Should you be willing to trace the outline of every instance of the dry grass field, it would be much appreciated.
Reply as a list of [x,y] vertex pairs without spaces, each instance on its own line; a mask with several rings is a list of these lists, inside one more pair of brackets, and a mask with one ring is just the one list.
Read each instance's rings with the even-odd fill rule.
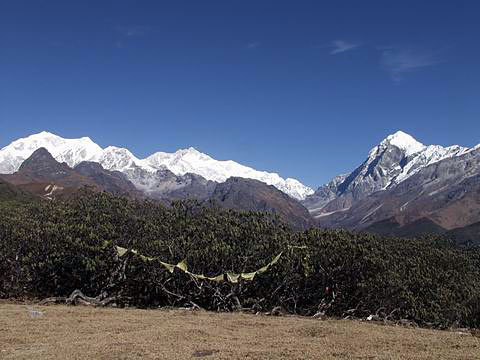
[[32,317],[26,305],[0,303],[0,359],[188,359],[192,358],[219,359],[480,359],[480,339],[469,334],[379,325],[355,321],[321,320],[289,316],[285,317],[273,317],[226,313],[219,314],[199,311],[177,310],[104,309],[84,307],[51,306],[35,308],[45,313],[41,317]]

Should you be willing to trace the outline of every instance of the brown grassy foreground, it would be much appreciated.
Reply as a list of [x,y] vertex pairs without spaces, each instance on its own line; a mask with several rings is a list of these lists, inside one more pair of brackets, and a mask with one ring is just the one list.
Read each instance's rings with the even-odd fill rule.
[[354,321],[322,320],[297,317],[273,317],[226,313],[222,314],[183,310],[147,310],[54,306],[35,308],[45,312],[43,317],[32,318],[26,305],[0,304],[0,359],[182,359],[195,358],[218,359],[480,359],[480,339],[467,334],[452,332],[385,326]]

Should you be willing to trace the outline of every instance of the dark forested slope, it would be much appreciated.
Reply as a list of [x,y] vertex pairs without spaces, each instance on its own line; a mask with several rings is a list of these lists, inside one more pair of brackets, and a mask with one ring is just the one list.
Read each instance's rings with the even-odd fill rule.
[[[68,296],[75,288],[100,299],[113,299],[117,305],[154,306],[189,306],[195,304],[209,310],[233,310],[241,307],[268,311],[280,305],[287,311],[303,315],[324,314],[334,316],[364,317],[377,313],[390,319],[407,319],[421,324],[441,327],[453,324],[480,326],[480,255],[478,249],[458,249],[440,238],[402,239],[336,230],[311,229],[303,232],[292,232],[279,219],[260,212],[239,212],[189,201],[175,202],[168,208],[154,202],[133,200],[84,190],[67,201],[0,202],[0,298]],[[176,269],[171,273],[165,264],[179,263],[193,273],[207,277],[222,275],[219,282],[200,278]],[[251,280],[238,280],[239,273],[251,273],[257,271]],[[137,251],[119,256],[116,246]],[[265,269],[275,256],[279,262]]]

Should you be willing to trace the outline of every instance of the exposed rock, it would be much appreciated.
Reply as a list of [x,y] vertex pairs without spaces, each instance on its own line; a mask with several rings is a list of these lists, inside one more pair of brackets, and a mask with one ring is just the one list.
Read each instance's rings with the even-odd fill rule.
[[312,219],[308,211],[301,203],[275,188],[275,187],[256,180],[240,178],[230,178],[225,182],[217,185],[210,199],[215,200],[223,206],[229,208],[243,210],[248,210],[270,212],[277,214],[282,219],[297,229],[302,229],[307,228],[313,225]]

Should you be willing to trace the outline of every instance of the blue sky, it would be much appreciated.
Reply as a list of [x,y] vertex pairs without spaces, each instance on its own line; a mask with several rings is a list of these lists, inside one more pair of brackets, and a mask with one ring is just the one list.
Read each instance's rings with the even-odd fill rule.
[[480,142],[480,3],[473,1],[219,1],[119,1],[0,0],[0,146],[32,133],[47,130],[65,137],[89,136],[101,146],[114,145],[125,146],[141,157],[156,151],[170,151],[191,146],[218,159],[232,159],[255,168],[277,172],[316,187],[338,174],[350,171],[365,159],[369,149],[389,134],[401,129],[425,143],[475,145]]

